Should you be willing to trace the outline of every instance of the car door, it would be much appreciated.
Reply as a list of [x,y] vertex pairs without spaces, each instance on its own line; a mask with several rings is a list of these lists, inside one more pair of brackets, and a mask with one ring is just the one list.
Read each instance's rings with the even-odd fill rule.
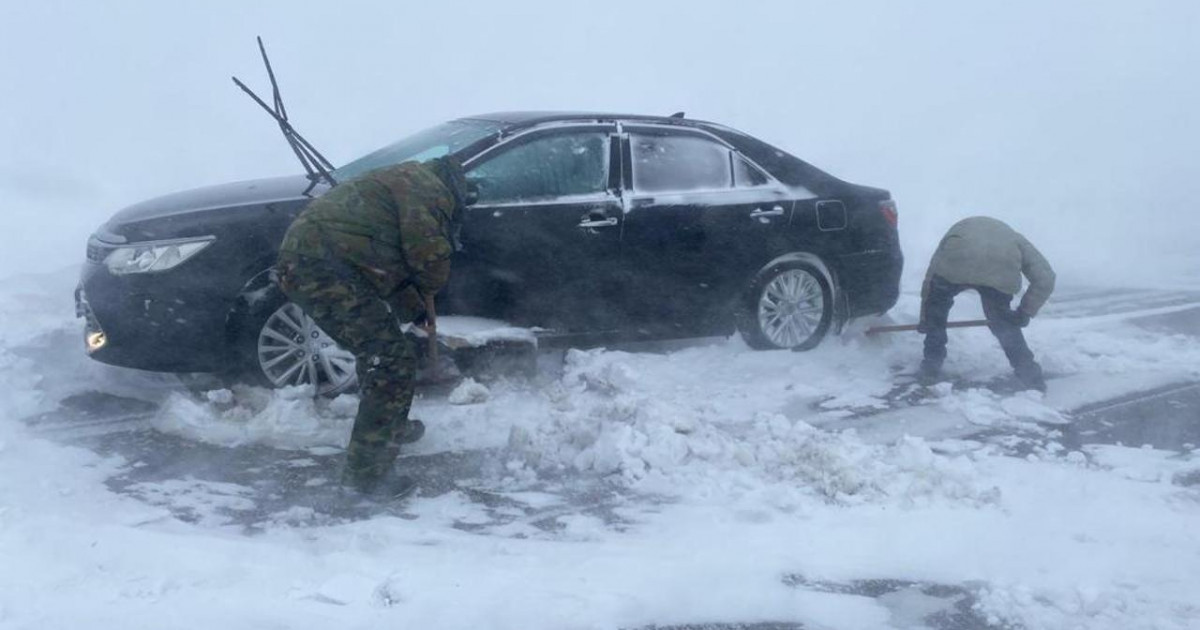
[[624,216],[619,195],[619,179],[612,168],[614,124],[567,125],[529,132],[497,145],[466,164],[467,177],[479,188],[479,200],[464,211],[456,273],[460,281],[455,293],[472,305],[466,310],[523,325],[534,325],[566,332],[608,330],[625,317],[614,282]]
[[684,335],[721,332],[729,327],[728,308],[748,274],[761,265],[764,253],[777,246],[772,240],[784,241],[792,203],[784,189],[751,162],[718,139],[699,130],[670,126],[625,126],[623,130],[627,207],[621,254],[629,272],[629,300],[640,325],[659,333]]

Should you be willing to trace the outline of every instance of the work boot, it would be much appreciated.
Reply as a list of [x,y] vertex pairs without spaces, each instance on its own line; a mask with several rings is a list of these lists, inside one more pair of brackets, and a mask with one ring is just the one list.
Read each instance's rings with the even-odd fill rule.
[[931,386],[941,381],[941,362],[927,360],[923,360],[918,370],[916,378],[918,383],[923,386]]
[[1025,389],[1030,389],[1045,393],[1047,388],[1041,367],[1035,361],[1029,364],[1019,366],[1014,368],[1015,375]]
[[393,501],[405,498],[414,492],[417,487],[416,480],[410,476],[398,474],[392,471],[375,486],[369,497],[375,501],[384,502]]
[[381,476],[375,477],[367,477],[359,475],[348,475],[343,478],[342,492],[348,497],[372,501],[385,502],[405,497],[413,492],[416,487],[416,481],[410,476],[398,474],[394,470],[390,470]]

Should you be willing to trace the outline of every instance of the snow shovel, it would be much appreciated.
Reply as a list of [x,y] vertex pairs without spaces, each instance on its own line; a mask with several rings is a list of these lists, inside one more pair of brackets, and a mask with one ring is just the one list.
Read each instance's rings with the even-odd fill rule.
[[436,379],[439,373],[438,364],[439,355],[438,348],[437,329],[435,304],[433,295],[425,298],[426,323],[425,330],[427,334],[428,354],[431,368]]
[[[871,327],[864,332],[869,336],[881,333],[885,333],[914,331],[918,330],[919,324],[908,324],[904,325],[891,325]],[[968,321],[950,322],[947,323],[946,328],[959,328],[978,327],[987,326],[988,320],[966,320]]]
[[447,370],[441,365],[439,346],[440,342],[437,330],[437,318],[433,295],[425,298],[425,324],[419,328],[426,334],[427,352],[427,373],[421,377],[420,381],[428,384],[449,382],[457,380],[460,376],[456,370]]

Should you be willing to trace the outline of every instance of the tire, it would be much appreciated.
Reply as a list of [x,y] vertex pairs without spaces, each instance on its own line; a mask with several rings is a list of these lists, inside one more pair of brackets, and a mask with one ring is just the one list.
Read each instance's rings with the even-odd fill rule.
[[332,397],[357,388],[354,356],[342,348],[313,322],[296,304],[288,301],[278,290],[268,289],[267,294],[242,314],[233,340],[235,354],[239,363],[236,370],[237,380],[271,388],[290,386],[314,386],[314,395]]
[[800,261],[784,261],[770,265],[759,272],[751,282],[741,299],[737,315],[737,328],[749,347],[760,350],[780,349],[809,350],[819,345],[829,331],[834,319],[834,303],[832,289],[824,274],[811,263]]

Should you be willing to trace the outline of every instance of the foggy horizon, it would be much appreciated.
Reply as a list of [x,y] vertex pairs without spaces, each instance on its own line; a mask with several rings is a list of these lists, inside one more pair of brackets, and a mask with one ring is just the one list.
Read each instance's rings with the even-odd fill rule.
[[[11,95],[0,106],[0,133],[9,149],[0,161],[0,197],[22,238],[0,252],[0,274],[44,271],[81,262],[86,236],[124,206],[181,189],[302,172],[271,120],[228,80],[234,74],[261,93],[270,92],[253,37],[264,36],[293,123],[337,165],[434,123],[455,117],[504,110],[584,110],[664,114],[678,111],[750,132],[845,180],[889,189],[899,205],[908,281],[923,268],[942,231],[958,218],[983,213],[1007,220],[1037,243],[1070,280],[1170,283],[1170,277],[1143,278],[1112,259],[1176,274],[1178,258],[1195,247],[1200,215],[1191,211],[1185,186],[1200,154],[1200,90],[1187,80],[1200,47],[1193,36],[1200,8],[1185,2],[983,5],[937,1],[904,7],[885,2],[744,4],[732,9],[721,3],[583,3],[569,7],[536,2],[408,8],[385,3],[357,3],[320,11],[283,3],[180,5],[51,2],[16,4],[1,46],[0,76]],[[1140,218],[1146,210],[1167,213],[1177,230]]]

